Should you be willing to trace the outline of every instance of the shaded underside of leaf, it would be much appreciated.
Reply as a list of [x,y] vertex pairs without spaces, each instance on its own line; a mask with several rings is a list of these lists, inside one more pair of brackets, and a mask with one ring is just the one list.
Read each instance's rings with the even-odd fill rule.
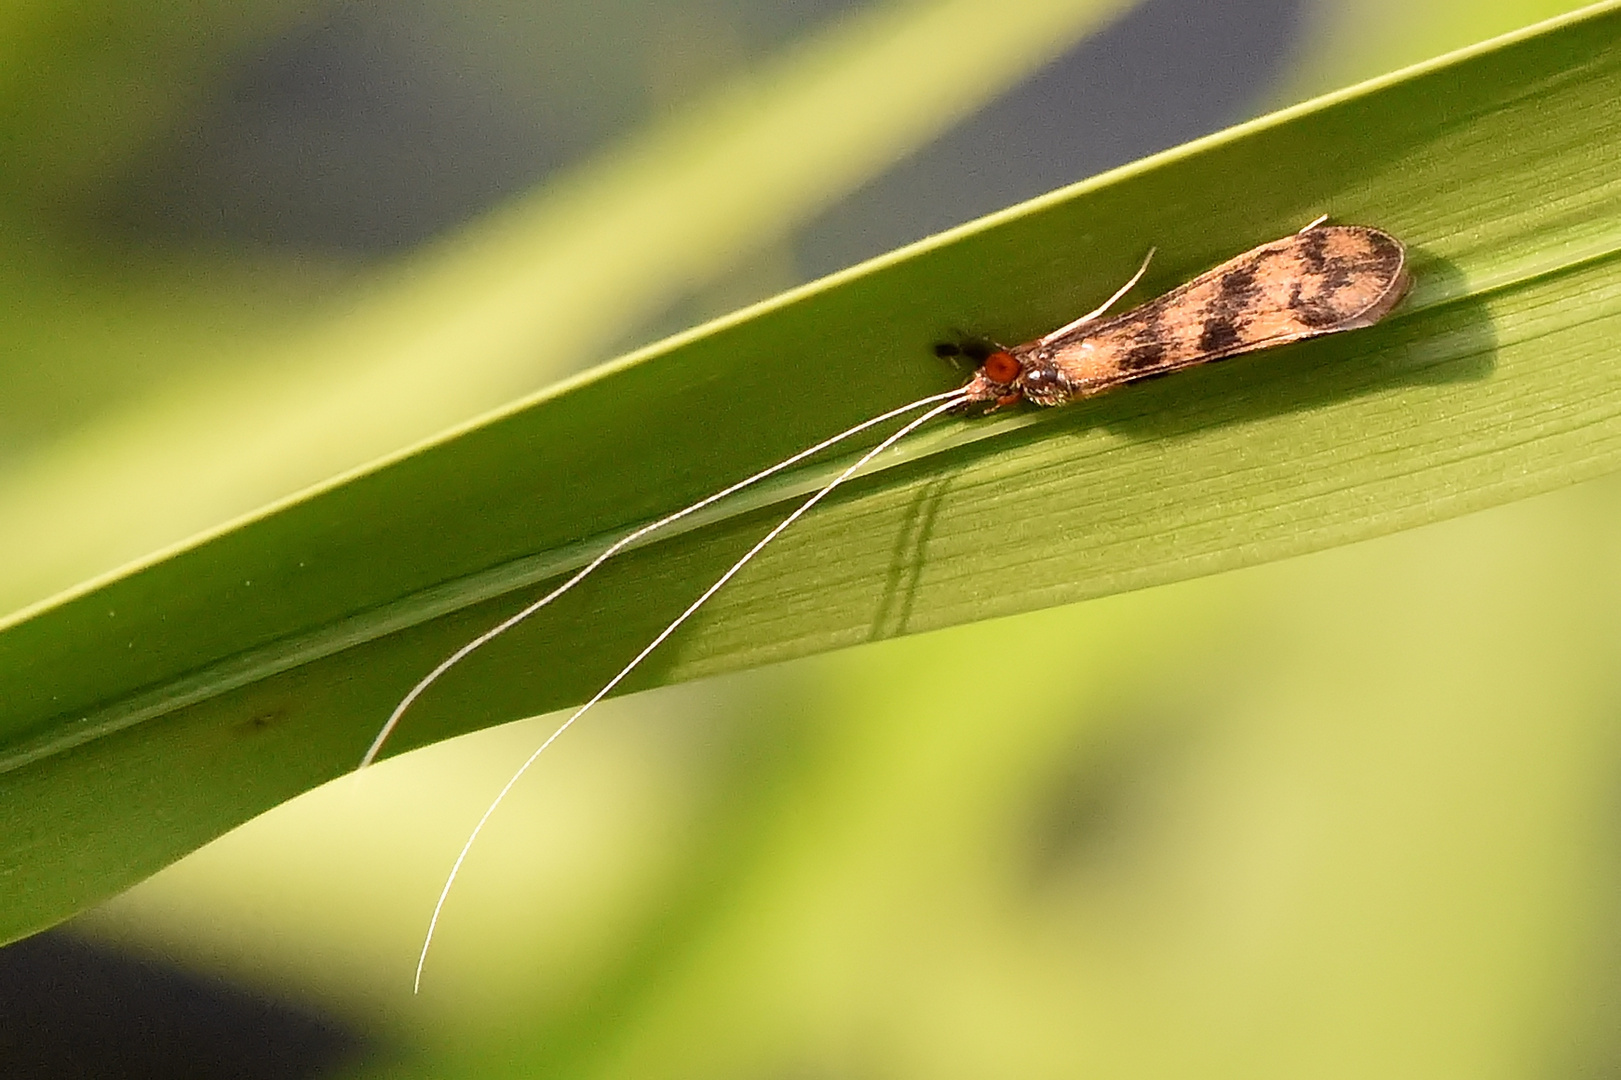
[[[7,936],[42,926],[136,879],[247,817],[350,768],[399,695],[446,653],[516,608],[603,537],[682,505],[847,424],[961,378],[934,359],[929,345],[963,330],[1015,342],[1067,321],[1125,278],[1150,244],[1161,252],[1144,290],[1155,291],[1322,214],[1388,229],[1409,243],[1417,284],[1409,302],[1382,326],[1195,371],[1058,411],[942,424],[797,526],[650,661],[632,689],[1263,562],[1405,528],[1587,478],[1621,464],[1621,153],[1621,11],[1610,6],[1199,142],[1001,214],[648,350],[15,622],[0,635],[0,737],[6,739],[0,884]],[[829,475],[830,466],[797,474],[756,500],[621,558],[545,614],[477,654],[422,701],[401,731],[401,748],[580,700],[610,675],[783,513],[782,499]],[[1006,656],[986,658],[989,680],[1040,676],[1040,654],[1011,642]]]

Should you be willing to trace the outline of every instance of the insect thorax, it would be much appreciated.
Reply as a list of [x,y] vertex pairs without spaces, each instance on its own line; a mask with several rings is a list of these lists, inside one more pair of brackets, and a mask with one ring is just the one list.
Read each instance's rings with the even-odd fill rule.
[[1019,386],[1025,398],[1035,404],[1042,406],[1055,406],[1065,404],[1073,395],[1076,389],[1045,349],[1038,349],[1020,358],[1022,370],[1019,380]]

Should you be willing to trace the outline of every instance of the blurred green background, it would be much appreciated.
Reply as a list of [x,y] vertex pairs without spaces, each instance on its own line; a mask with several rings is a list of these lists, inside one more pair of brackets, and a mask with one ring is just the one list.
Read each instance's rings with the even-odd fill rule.
[[[488,830],[452,897],[418,998],[409,992],[417,945],[444,871],[484,804],[556,718],[516,723],[393,760],[267,814],[57,933],[284,1002],[338,1034],[300,1065],[250,1045],[266,1075],[420,1076],[1607,1075],[1621,1071],[1621,761],[1614,722],[1621,707],[1621,484],[1607,479],[1419,530],[1262,568],[905,640],[608,703],[543,762]],[[827,173],[718,213],[713,227],[598,255],[615,233],[597,217],[749,110],[775,108],[887,31],[950,5],[752,2],[217,4],[16,7],[1,38],[0,270],[5,285],[0,454],[0,607],[17,609],[629,347],[1010,203],[1279,106],[1578,6],[1553,2],[1259,0],[1062,4],[1029,42],[948,49],[919,65],[932,98],[884,129],[854,111],[827,133]],[[547,329],[556,348],[467,373],[430,355],[456,332],[500,334],[498,304],[406,347],[367,335],[406,308],[478,296],[511,232],[605,281]],[[319,403],[346,394],[377,401],[373,428],[329,432]],[[4,1052],[27,1053],[32,1035],[13,1023]]]

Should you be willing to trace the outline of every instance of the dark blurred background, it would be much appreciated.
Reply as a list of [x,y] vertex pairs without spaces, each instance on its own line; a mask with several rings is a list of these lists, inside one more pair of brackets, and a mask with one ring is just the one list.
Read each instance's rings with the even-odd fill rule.
[[[507,4],[465,5],[411,1],[340,5],[241,56],[198,115],[148,148],[95,199],[97,219],[138,239],[242,243],[366,256],[391,253],[447,232],[607,146],[642,122],[672,111],[858,5],[848,2],[759,3],[742,0],[546,5],[544,12]],[[1239,0],[1215,4],[1144,0],[1051,65],[814,221],[795,241],[796,268],[805,280],[1246,118],[1266,102],[1300,46],[1308,0]],[[971,54],[939,57],[938,78],[948,80],[977,59]]]

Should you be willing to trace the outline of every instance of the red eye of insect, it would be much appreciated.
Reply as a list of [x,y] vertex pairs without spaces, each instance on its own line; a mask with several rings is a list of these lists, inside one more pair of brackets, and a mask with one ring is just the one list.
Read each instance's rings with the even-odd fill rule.
[[986,377],[994,382],[1004,384],[1012,383],[1018,376],[1021,370],[1021,365],[1008,351],[997,351],[988,356],[981,368]]

